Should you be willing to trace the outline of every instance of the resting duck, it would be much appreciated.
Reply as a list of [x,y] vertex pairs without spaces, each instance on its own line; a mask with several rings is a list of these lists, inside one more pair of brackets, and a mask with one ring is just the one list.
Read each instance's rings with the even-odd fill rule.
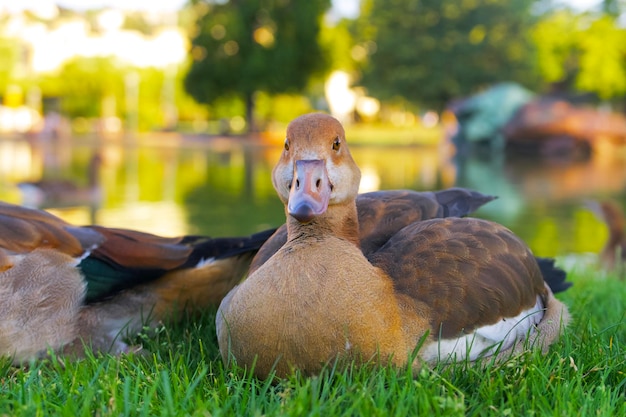
[[610,200],[600,202],[594,201],[587,202],[586,205],[597,217],[607,225],[609,234],[608,240],[600,253],[599,258],[601,265],[607,270],[617,272],[622,279],[625,272],[626,254],[626,237],[625,232],[626,220],[622,209],[617,202]]
[[[479,219],[450,217],[408,222],[367,248],[361,242],[356,199],[361,174],[350,154],[342,125],[335,119],[325,114],[308,114],[295,119],[288,127],[283,153],[273,171],[273,185],[285,205],[287,242],[266,260],[255,261],[248,278],[224,297],[216,317],[218,343],[224,361],[234,360],[241,366],[251,368],[258,377],[265,378],[273,372],[282,377],[296,368],[307,374],[317,373],[325,364],[338,358],[369,360],[373,358],[398,366],[405,366],[414,351],[419,347],[418,355],[411,365],[416,370],[424,363],[457,360],[475,360],[495,355],[500,358],[530,346],[544,350],[557,339],[569,318],[567,307],[554,297],[542,274],[552,280],[556,274],[560,289],[567,287],[563,281],[563,273],[550,262],[538,262],[525,244],[509,230],[497,224]],[[376,221],[383,226],[401,216],[391,214]]]
[[75,227],[46,212],[0,202],[0,355],[11,355],[15,364],[45,355],[49,349],[75,355],[84,354],[84,343],[97,352],[123,353],[130,348],[121,340],[140,331],[144,324],[153,325],[165,319],[175,319],[193,309],[217,306],[223,297],[246,273],[252,257],[274,230],[270,230],[246,237],[212,239],[207,237],[193,236],[166,238],[136,231],[93,226]]
[[58,179],[43,179],[36,181],[29,181],[21,182],[17,184],[21,194],[21,205],[31,208],[58,207],[63,207],[79,205],[98,206],[102,203],[103,197],[103,193],[100,181],[100,170],[103,159],[101,153],[97,152],[91,157],[88,167],[87,176],[87,184],[82,186],[68,180]]

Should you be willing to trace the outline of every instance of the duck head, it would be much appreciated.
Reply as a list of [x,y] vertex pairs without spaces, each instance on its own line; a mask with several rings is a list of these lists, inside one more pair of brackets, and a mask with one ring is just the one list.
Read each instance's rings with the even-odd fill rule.
[[302,115],[292,121],[287,129],[283,152],[272,174],[273,184],[281,200],[286,206],[287,214],[301,223],[309,223],[326,212],[329,206],[354,202],[358,192],[361,174],[349,151],[345,138],[345,132],[339,121],[329,115],[318,113]]

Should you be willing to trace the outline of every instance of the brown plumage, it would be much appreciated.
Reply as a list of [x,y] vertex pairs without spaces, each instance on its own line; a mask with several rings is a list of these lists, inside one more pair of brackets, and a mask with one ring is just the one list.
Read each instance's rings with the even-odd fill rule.
[[249,237],[212,239],[200,236],[166,238],[136,231],[95,226],[75,227],[46,212],[0,202],[0,355],[11,355],[16,363],[46,354],[48,349],[81,355],[84,343],[99,352],[121,353],[129,349],[122,339],[142,330],[144,325],[154,325],[166,319],[179,319],[183,313],[218,305],[222,298],[246,273],[252,257],[274,230],[269,230]]
[[625,231],[626,221],[623,210],[618,203],[612,200],[606,200],[601,202],[593,201],[587,202],[587,206],[599,219],[605,223],[608,229],[608,239],[600,253],[599,258],[602,267],[610,271],[616,271],[621,278],[624,278],[626,257],[626,236]]
[[[525,341],[543,351],[556,340],[568,319],[567,308],[554,297],[542,274],[551,275],[552,263],[538,262],[524,243],[506,228],[488,221],[468,218],[437,218],[422,221],[421,215],[403,222],[401,214],[377,216],[376,207],[385,207],[384,199],[395,194],[386,192],[364,197],[374,201],[366,203],[357,198],[360,173],[349,152],[342,125],[331,117],[320,113],[298,117],[288,126],[284,151],[272,174],[274,186],[285,206],[287,221],[287,242],[282,246],[272,238],[254,260],[248,279],[231,291],[222,302],[216,320],[219,346],[224,360],[235,359],[240,366],[253,367],[258,376],[267,377],[273,368],[280,377],[295,368],[307,373],[317,373],[325,363],[339,357],[367,360],[376,357],[404,367],[413,349],[426,337],[413,366],[418,369],[424,361],[477,359],[494,355],[506,355],[523,349]],[[374,215],[368,221],[368,208]]]

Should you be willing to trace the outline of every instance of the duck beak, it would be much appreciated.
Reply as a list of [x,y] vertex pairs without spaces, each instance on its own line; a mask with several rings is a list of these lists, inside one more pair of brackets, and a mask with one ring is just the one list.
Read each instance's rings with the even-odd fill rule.
[[332,187],[329,179],[324,160],[299,160],[295,162],[294,173],[294,177],[291,186],[288,203],[288,213],[301,223],[309,223],[317,216],[322,214],[327,210]]

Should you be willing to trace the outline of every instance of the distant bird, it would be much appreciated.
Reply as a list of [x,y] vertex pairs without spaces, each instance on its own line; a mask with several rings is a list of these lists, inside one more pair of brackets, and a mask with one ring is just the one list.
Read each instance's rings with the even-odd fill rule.
[[626,236],[625,231],[626,221],[622,207],[615,201],[611,200],[599,201],[590,201],[586,202],[586,207],[595,214],[598,219],[604,222],[608,228],[609,237],[600,253],[599,258],[601,265],[607,270],[617,272],[622,279],[626,271]]
[[22,197],[21,205],[31,208],[62,207],[81,205],[90,206],[98,206],[102,203],[103,197],[103,192],[100,181],[100,171],[103,159],[101,152],[95,152],[90,159],[87,169],[87,184],[81,185],[66,179],[43,179],[36,181],[25,181],[17,184]]
[[[299,117],[288,125],[283,153],[273,171],[273,184],[285,207],[287,222],[287,242],[265,261],[254,265],[248,277],[223,299],[216,317],[218,341],[223,359],[253,370],[257,376],[264,378],[273,372],[283,377],[296,368],[307,374],[317,373],[329,361],[346,357],[357,361],[377,358],[382,362],[404,367],[418,347],[417,358],[409,364],[416,370],[425,362],[475,360],[492,356],[503,358],[529,347],[544,351],[557,340],[569,317],[566,306],[555,298],[546,280],[559,289],[566,288],[565,274],[549,260],[537,260],[525,244],[509,230],[498,224],[480,219],[449,217],[395,224],[394,231],[365,247],[359,222],[357,196],[360,172],[350,154],[341,124],[330,116],[315,113]],[[402,211],[389,213],[375,221],[383,228],[402,217]],[[372,197],[384,204],[386,193]]]
[[154,325],[166,319],[176,320],[185,313],[218,305],[222,298],[246,273],[251,260],[258,249],[275,230],[268,230],[248,237],[218,238],[195,236],[168,238],[136,231],[92,226],[75,227],[46,212],[0,202],[0,355],[12,356],[15,364],[45,355],[50,350],[75,355],[83,355],[85,344],[97,352],[123,353],[129,349],[124,339],[141,331],[144,325]]

